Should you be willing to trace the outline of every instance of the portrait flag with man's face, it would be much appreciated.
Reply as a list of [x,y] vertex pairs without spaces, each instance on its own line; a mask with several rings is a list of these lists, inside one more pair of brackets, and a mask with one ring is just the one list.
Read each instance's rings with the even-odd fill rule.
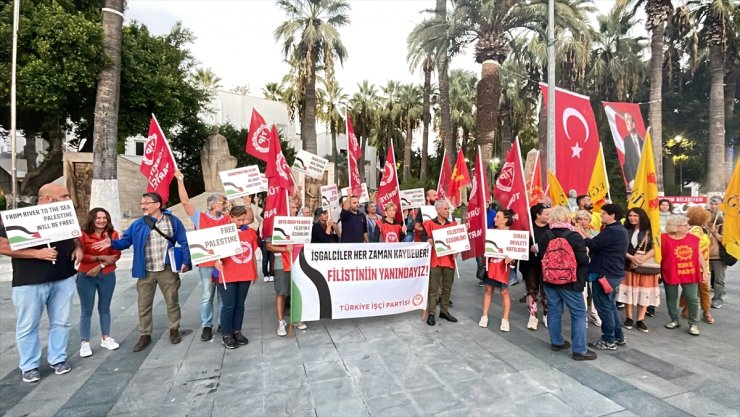
[[646,130],[640,109],[639,104],[635,103],[611,102],[603,102],[604,109],[609,123],[619,162],[622,169],[624,181],[628,191],[632,190],[634,180],[638,167],[645,136]]

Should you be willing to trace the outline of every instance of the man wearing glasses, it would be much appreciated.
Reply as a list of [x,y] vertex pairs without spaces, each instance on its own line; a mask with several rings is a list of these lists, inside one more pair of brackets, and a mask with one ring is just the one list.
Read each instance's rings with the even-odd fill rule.
[[[175,173],[178,186],[178,195],[186,213],[190,218],[196,230],[225,225],[231,223],[229,215],[229,203],[225,195],[217,193],[211,194],[207,197],[207,212],[202,212],[195,207],[190,200],[184,184],[184,176],[178,169]],[[217,323],[220,316],[221,306],[221,300],[215,288],[215,284],[212,277],[215,261],[199,265],[198,270],[200,276],[201,288],[200,312],[202,324],[201,341],[208,341],[212,340],[214,319],[214,298],[215,300],[215,315]]]
[[169,335],[172,344],[180,343],[181,339],[179,327],[181,317],[178,293],[180,286],[179,274],[173,272],[168,254],[175,242],[181,247],[182,259],[181,274],[186,272],[192,267],[185,228],[181,221],[168,210],[162,208],[162,197],[156,193],[150,192],[142,195],[140,206],[144,216],[133,222],[119,240],[105,239],[93,244],[93,248],[101,250],[110,247],[119,250],[124,250],[134,245],[134,254],[132,268],[132,277],[138,279],[137,285],[140,339],[132,351],[139,352],[151,343],[153,298],[158,285],[163,295],[167,308]]

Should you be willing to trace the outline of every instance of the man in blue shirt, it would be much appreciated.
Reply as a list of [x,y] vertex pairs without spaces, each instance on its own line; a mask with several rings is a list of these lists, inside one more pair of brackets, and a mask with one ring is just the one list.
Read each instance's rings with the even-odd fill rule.
[[359,212],[359,197],[352,195],[350,198],[349,210],[342,209],[340,216],[340,221],[342,226],[340,239],[342,243],[359,243],[368,242],[368,237],[367,220],[365,215]]

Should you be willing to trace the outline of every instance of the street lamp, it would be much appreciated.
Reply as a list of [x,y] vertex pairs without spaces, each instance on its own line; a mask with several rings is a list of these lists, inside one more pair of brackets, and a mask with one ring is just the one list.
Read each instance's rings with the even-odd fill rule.
[[689,158],[685,155],[681,149],[681,145],[684,140],[684,136],[680,135],[680,134],[674,137],[674,142],[678,145],[678,149],[681,150],[681,154],[673,156],[673,162],[679,166],[679,195],[682,196],[683,194],[684,183],[683,182],[683,174],[682,169],[684,161]]

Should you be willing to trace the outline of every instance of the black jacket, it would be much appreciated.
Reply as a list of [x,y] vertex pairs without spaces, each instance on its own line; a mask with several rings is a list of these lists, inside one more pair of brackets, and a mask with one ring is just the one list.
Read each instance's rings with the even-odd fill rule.
[[608,278],[623,278],[625,274],[624,270],[628,241],[627,231],[621,223],[616,222],[606,226],[600,233],[593,238],[586,240],[586,244],[590,251],[591,260],[588,270],[589,273],[595,273]]
[[544,283],[548,287],[582,292],[586,281],[588,271],[589,259],[586,249],[586,245],[584,239],[577,233],[564,228],[551,229],[552,233],[552,237],[546,231],[538,241],[538,251],[541,259],[545,252],[550,241],[556,237],[564,237],[568,242],[573,250],[577,264],[577,281],[571,284],[555,285]]

